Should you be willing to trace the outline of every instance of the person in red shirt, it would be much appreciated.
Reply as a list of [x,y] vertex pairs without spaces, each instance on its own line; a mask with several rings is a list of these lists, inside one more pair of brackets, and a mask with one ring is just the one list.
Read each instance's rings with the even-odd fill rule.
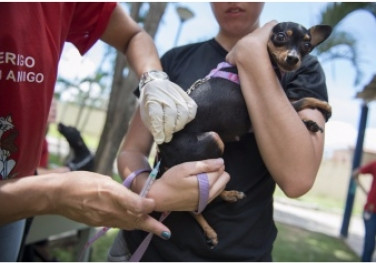
[[[375,249],[376,225],[376,179],[375,181],[376,173],[376,161],[373,161],[359,168],[354,170],[353,175],[356,181],[363,193],[367,196],[367,200],[364,206],[363,218],[365,225],[365,234],[363,250],[361,258],[363,262],[368,262],[372,261],[372,257]],[[371,186],[369,191],[362,185],[359,179],[359,175],[369,175],[373,176]]]
[[[148,215],[156,207],[153,199],[140,197],[109,177],[100,174],[80,171],[66,173],[62,176],[57,174],[48,174],[41,176],[33,176],[38,166],[52,97],[57,76],[59,59],[65,42],[72,42],[83,55],[99,39],[114,47],[126,56],[132,68],[139,77],[148,75],[152,71],[161,71],[161,66],[155,46],[150,36],[115,3],[35,2],[1,2],[0,7],[0,156],[0,261],[15,261],[20,247],[26,218],[37,215],[48,214],[57,214],[93,226],[117,227],[124,229],[141,229],[152,232],[165,239],[170,238],[170,229]],[[197,106],[178,86],[167,79],[154,77],[158,80],[144,78],[140,106],[147,126],[155,138],[165,141],[170,140],[173,132],[180,129],[188,122],[194,118]],[[225,173],[222,161],[209,160],[201,163],[186,163],[170,172],[181,175],[181,171],[194,170],[196,174],[209,171],[210,195],[215,196],[222,190],[229,179],[229,175]],[[191,184],[186,187],[198,195],[197,184]],[[184,185],[184,181],[174,180],[178,186]],[[195,202],[184,198],[183,202]],[[197,182],[196,178],[192,176],[190,180]],[[163,123],[155,120],[167,120]],[[184,166],[191,168],[184,170]]]

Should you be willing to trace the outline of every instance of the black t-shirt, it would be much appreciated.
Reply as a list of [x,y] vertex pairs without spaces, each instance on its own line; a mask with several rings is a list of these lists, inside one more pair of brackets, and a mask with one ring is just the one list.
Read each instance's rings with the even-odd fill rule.
[[[242,191],[246,194],[246,198],[235,203],[228,203],[218,198],[208,205],[202,214],[218,234],[219,244],[213,249],[206,243],[205,234],[189,212],[172,212],[164,222],[170,229],[172,234],[171,239],[166,241],[154,236],[141,261],[271,261],[271,251],[277,232],[273,219],[273,195],[275,188],[275,183],[264,163],[258,149],[254,134],[250,133],[245,135],[237,142],[232,142],[225,145],[224,157],[226,170],[232,177],[225,189]],[[171,81],[176,83],[186,90],[195,81],[206,76],[219,63],[225,61],[227,52],[213,39],[208,41],[188,45],[171,50],[162,57],[163,70],[169,75]],[[297,72],[285,74],[281,81],[282,85],[290,99],[298,99],[304,97],[315,97],[327,101],[327,95],[324,72],[315,57],[309,55],[304,58],[302,66]],[[145,236],[145,232],[139,231],[124,232],[125,236],[131,252],[134,252]]]

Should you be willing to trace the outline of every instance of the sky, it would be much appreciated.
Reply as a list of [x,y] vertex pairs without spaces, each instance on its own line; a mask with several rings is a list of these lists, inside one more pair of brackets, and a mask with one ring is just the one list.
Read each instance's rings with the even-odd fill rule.
[[[356,93],[364,88],[376,73],[376,49],[374,48],[376,40],[376,19],[365,11],[358,11],[346,17],[340,25],[341,29],[351,34],[356,38],[363,76],[358,85],[355,85],[355,70],[349,62],[344,60],[321,62],[326,75],[329,98],[329,101],[333,109],[333,115],[326,125],[325,152],[329,155],[336,149],[346,149],[355,145],[357,137],[357,131],[359,124],[360,110],[362,101],[355,98]],[[211,11],[210,4],[206,2],[189,2],[185,3],[169,3],[156,37],[155,42],[160,56],[175,45],[175,37],[178,32],[180,22],[176,10],[176,6],[182,6],[187,7],[195,13],[194,17],[183,24],[177,44],[181,45],[209,39],[215,36],[218,30],[218,26]],[[285,21],[291,21],[299,23],[308,28],[318,23],[321,12],[328,2],[267,2],[260,19],[260,25],[274,19],[280,22]],[[93,72],[103,53],[103,44],[98,42],[84,57],[80,57],[76,49],[71,45],[66,45],[60,65],[59,74],[73,78],[78,76],[83,77]],[[366,136],[365,137],[364,148],[376,152],[376,102],[370,102],[369,109]]]

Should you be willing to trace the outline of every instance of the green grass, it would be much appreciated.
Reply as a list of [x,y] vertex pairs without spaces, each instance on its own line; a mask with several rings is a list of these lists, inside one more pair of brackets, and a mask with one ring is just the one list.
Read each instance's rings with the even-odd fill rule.
[[[279,232],[274,246],[273,255],[273,260],[277,262],[309,262],[350,262],[359,261],[359,257],[340,239],[322,234],[309,231],[293,226],[277,223],[277,227]],[[106,235],[97,240],[93,245],[91,249],[91,261],[98,262],[107,261],[107,253],[118,231],[117,229],[111,229]],[[328,198],[315,195],[307,195],[297,199],[303,203],[309,203],[310,205],[317,206],[325,210],[338,211],[342,209],[343,203]],[[50,247],[51,254],[56,257],[59,261],[76,261],[78,257],[74,254],[75,250],[75,242],[62,243],[58,241],[58,244],[52,244]],[[84,135],[85,142],[91,147],[95,148],[99,140]],[[56,125],[50,126],[49,135],[56,137],[62,137],[57,130]],[[59,165],[60,163],[58,156],[50,155],[50,162]],[[277,188],[275,195],[276,198],[286,198],[282,192]],[[114,175],[114,180],[121,181],[118,175]]]
[[[306,262],[310,261],[315,262],[349,262],[360,261],[357,256],[341,239],[309,231],[293,226],[277,223],[278,233],[273,252],[273,261],[286,262],[286,261],[295,262]],[[93,245],[91,249],[91,261],[98,262],[107,261],[107,253],[118,231],[117,229],[110,229],[105,235],[97,240]],[[63,243],[59,242],[58,245],[51,244],[51,254],[59,260],[64,262],[77,260],[74,253],[75,242],[67,242]],[[329,209],[337,206],[326,199],[314,198],[308,199],[304,197],[304,200],[298,199],[304,202],[308,202],[311,204],[323,206]],[[59,164],[57,156],[51,155],[50,159],[52,163]],[[281,191],[277,189],[276,194],[276,198],[285,198]],[[119,182],[121,181],[118,175],[114,175],[113,179]]]
[[[319,208],[321,210],[342,214],[345,205],[344,200],[340,200],[328,197],[323,195],[307,193],[307,194],[293,200],[301,203],[301,204]],[[275,191],[274,196],[276,200],[284,200],[291,201],[292,199],[286,197],[285,194],[277,186]],[[361,215],[363,211],[363,204],[357,203],[355,201],[353,208],[352,215]]]
[[[279,223],[277,222],[278,234],[273,251],[273,261],[278,262],[355,262],[360,260],[358,256],[347,246],[343,240],[333,237],[318,233],[305,230],[297,227]],[[106,234],[95,242],[91,249],[91,257],[90,261],[95,262],[100,262],[107,261],[107,253],[118,231],[117,229],[110,229]],[[62,248],[52,248],[52,253],[59,261],[76,261],[73,255],[74,248],[72,244],[71,244]]]
[[359,257],[351,250],[343,240],[322,234],[301,229],[297,227],[279,223],[276,224],[279,232],[273,250],[273,261],[280,262],[352,262],[359,261]]

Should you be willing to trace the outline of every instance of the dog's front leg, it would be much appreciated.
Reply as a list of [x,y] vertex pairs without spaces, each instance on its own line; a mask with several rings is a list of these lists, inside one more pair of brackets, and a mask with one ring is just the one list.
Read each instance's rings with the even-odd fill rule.
[[203,230],[205,235],[208,239],[207,241],[209,245],[213,248],[218,244],[218,239],[217,234],[215,231],[209,224],[202,214],[199,214],[191,213]]
[[[320,100],[315,98],[307,97],[309,98],[304,98],[297,101],[292,102],[294,109],[298,112],[304,109],[308,108],[315,109],[319,109],[325,116],[326,120],[328,120],[332,114],[332,110],[330,105],[325,101]],[[321,131],[319,132],[323,133],[324,129],[318,125],[315,121],[304,119],[303,120],[303,121],[308,130],[312,132],[316,132]]]

